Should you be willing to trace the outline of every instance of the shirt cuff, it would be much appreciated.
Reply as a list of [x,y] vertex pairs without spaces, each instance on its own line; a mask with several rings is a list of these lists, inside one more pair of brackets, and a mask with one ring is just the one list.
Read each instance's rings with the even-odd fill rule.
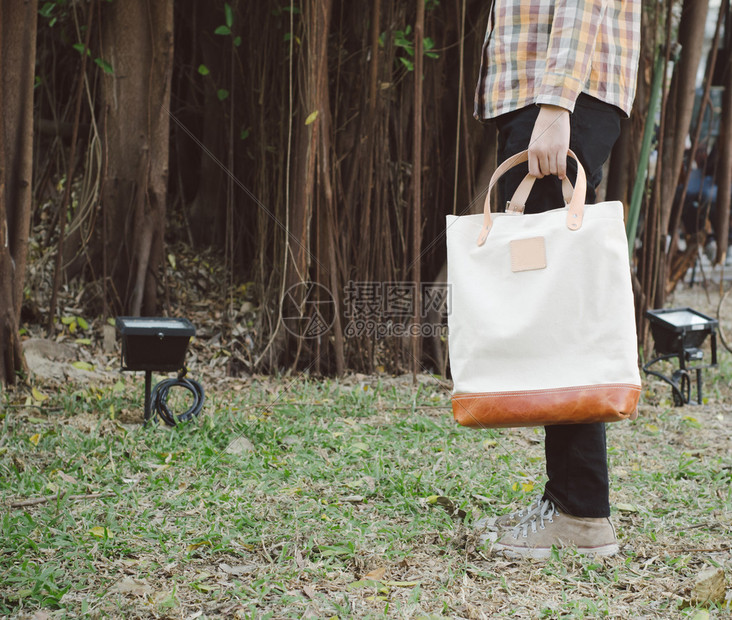
[[559,106],[573,112],[577,98],[582,91],[582,83],[573,77],[559,74],[545,74],[536,99],[536,104],[546,104]]

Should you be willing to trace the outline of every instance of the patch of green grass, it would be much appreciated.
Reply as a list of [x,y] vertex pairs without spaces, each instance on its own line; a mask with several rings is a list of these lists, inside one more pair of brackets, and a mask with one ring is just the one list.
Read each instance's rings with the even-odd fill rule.
[[[474,545],[469,526],[474,519],[527,503],[543,487],[543,430],[477,431],[457,427],[449,414],[449,396],[435,382],[413,388],[385,380],[366,383],[300,380],[254,384],[243,390],[210,394],[203,418],[172,428],[127,423],[140,413],[141,392],[124,383],[101,388],[68,388],[47,399],[41,409],[5,408],[0,449],[0,491],[5,507],[0,524],[0,613],[17,614],[37,609],[60,610],[67,614],[236,615],[240,617],[300,617],[309,610],[319,617],[465,616],[472,604],[489,616],[576,617],[613,616],[625,600],[642,603],[650,613],[671,613],[676,602],[657,594],[682,587],[709,555],[699,549],[720,549],[730,536],[730,452],[716,449],[703,415],[667,409],[650,411],[637,422],[609,428],[614,500],[627,508],[613,512],[625,549],[617,559],[596,561],[563,551],[545,566],[500,560]],[[544,574],[546,601],[531,594],[537,571]],[[23,500],[45,499],[23,507]]]

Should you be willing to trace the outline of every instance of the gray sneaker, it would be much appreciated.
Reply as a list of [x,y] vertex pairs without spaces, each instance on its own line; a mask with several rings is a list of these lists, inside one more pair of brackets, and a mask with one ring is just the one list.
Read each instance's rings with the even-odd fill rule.
[[473,524],[474,529],[479,533],[479,541],[482,545],[488,542],[496,542],[500,534],[507,530],[511,529],[524,519],[532,515],[538,514],[542,504],[542,495],[537,495],[530,505],[514,512],[496,517],[492,516],[487,516],[480,519]]
[[493,546],[493,550],[509,557],[528,557],[540,559],[548,558],[553,547],[560,548],[573,547],[581,554],[609,556],[618,552],[619,548],[614,528],[609,518],[582,518],[560,513],[551,500],[544,500],[538,511],[532,511],[511,530],[506,532]]
[[500,516],[495,519],[495,527],[500,530],[513,528],[523,520],[539,513],[543,504],[542,494],[536,495],[536,497],[528,507],[512,512],[512,513]]

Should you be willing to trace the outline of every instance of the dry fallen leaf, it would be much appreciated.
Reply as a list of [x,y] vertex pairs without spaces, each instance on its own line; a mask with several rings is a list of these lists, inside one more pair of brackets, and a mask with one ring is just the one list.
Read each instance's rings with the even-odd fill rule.
[[363,576],[363,579],[381,580],[384,576],[386,572],[386,567],[380,567],[371,571]]
[[254,452],[254,446],[251,441],[247,438],[242,436],[235,439],[227,446],[225,452],[229,454],[241,454],[245,452]]
[[61,470],[57,470],[57,474],[62,480],[71,484],[78,484],[78,481],[72,476],[67,474]]
[[126,594],[131,594],[137,596],[147,596],[153,592],[153,588],[143,579],[135,579],[131,577],[125,577],[119,581],[112,587],[111,591]]
[[441,506],[451,517],[456,517],[463,521],[467,515],[463,509],[458,508],[456,504],[451,500],[448,497],[435,495],[432,495],[427,497],[425,501],[428,504]]
[[186,550],[189,552],[193,551],[199,548],[205,546],[209,546],[210,548],[213,544],[209,541],[207,540],[187,545]]
[[723,602],[725,597],[725,576],[724,569],[720,567],[711,567],[700,572],[695,579],[692,587],[691,600],[691,605],[697,605],[714,604]]
[[413,587],[418,585],[421,583],[418,581],[385,581],[382,583],[386,586],[399,587]]
[[219,564],[219,569],[228,574],[236,576],[254,573],[258,567],[254,564],[239,565],[231,566],[225,563]]

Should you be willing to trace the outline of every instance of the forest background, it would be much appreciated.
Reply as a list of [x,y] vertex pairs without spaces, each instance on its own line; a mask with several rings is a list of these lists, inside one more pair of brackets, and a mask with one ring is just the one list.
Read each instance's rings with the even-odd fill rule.
[[[59,298],[73,294],[78,314],[104,322],[117,314],[184,315],[193,311],[184,292],[171,288],[168,275],[186,257],[218,263],[218,345],[227,351],[229,375],[297,368],[316,373],[446,370],[443,330],[424,336],[379,335],[351,328],[357,303],[391,325],[443,325],[444,307],[423,294],[444,284],[444,216],[481,209],[489,175],[495,166],[495,131],[472,119],[472,99],[490,3],[478,0],[415,0],[352,2],[341,0],[175,2],[171,0],[0,0],[0,22],[0,362],[0,382],[14,383],[24,366],[21,343],[29,325],[43,325],[49,338],[70,327]],[[633,115],[626,122],[607,169],[604,197],[628,204],[640,345],[648,343],[645,309],[660,307],[714,233],[717,244],[713,262],[724,262],[728,238],[730,194],[720,190],[715,210],[691,227],[682,228],[682,205],[693,166],[704,166],[719,188],[730,188],[732,170],[732,19],[728,0],[644,1],[639,83]],[[320,308],[327,329],[298,334],[303,325],[313,329],[312,314],[298,318],[305,308]],[[699,108],[709,113],[707,122],[697,123]],[[182,288],[197,286],[194,273]]]

